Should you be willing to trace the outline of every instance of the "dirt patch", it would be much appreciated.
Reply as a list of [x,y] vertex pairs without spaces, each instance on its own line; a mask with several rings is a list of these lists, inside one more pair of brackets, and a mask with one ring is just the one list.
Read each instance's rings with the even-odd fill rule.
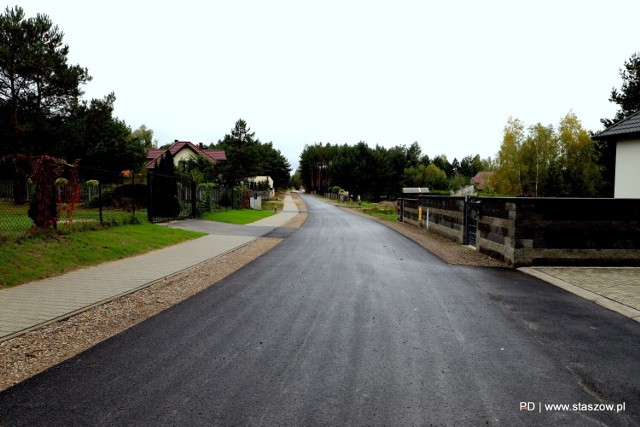
[[388,227],[393,229],[409,238],[425,248],[449,264],[460,265],[498,267],[507,267],[507,265],[476,250],[467,246],[460,245],[450,240],[423,229],[404,223],[393,222],[378,220],[383,224]]

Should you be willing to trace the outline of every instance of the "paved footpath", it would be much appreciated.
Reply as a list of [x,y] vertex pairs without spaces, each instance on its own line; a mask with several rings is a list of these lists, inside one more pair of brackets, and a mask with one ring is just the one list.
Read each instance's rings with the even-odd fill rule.
[[244,226],[233,225],[196,220],[182,221],[167,225],[188,229],[207,232],[207,236],[140,255],[85,268],[52,278],[32,282],[0,291],[0,341],[6,340],[52,322],[60,320],[145,287],[165,277],[226,253],[256,239],[285,224],[298,214],[298,209],[288,194],[284,200],[283,210],[277,214]]

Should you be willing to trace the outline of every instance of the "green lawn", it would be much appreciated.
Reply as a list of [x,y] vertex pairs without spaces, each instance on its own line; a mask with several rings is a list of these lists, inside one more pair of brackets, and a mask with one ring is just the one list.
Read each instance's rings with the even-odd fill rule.
[[374,208],[362,208],[362,212],[368,215],[374,216],[390,222],[397,222],[397,215],[396,211],[391,209],[385,208],[380,208],[376,207]]
[[263,210],[260,211],[251,209],[230,209],[230,210],[211,212],[204,213],[201,217],[203,219],[212,221],[236,224],[248,224],[256,221],[276,214],[276,212]]
[[202,236],[204,234],[145,223],[134,225],[127,225],[98,230],[76,232],[68,234],[25,238],[19,242],[7,241],[0,243],[0,289],[15,286],[30,281],[58,275],[81,267],[93,265],[142,253]]

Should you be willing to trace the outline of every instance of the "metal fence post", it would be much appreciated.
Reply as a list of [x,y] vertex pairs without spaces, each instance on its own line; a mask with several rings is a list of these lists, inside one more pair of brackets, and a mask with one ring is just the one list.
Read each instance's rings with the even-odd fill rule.
[[98,195],[99,215],[99,221],[102,226],[103,223],[103,207],[102,186],[102,178],[98,183]]
[[135,175],[133,169],[131,171],[131,175],[132,180],[131,184],[132,184],[131,198],[132,204],[132,217],[131,219],[132,223],[136,223],[135,219],[136,201],[136,196],[135,179]]
[[153,202],[153,174],[150,170],[147,173],[147,185],[148,189],[147,194],[147,217],[149,222],[153,224],[153,207],[154,209]]
[[197,218],[197,198],[196,185],[195,180],[191,179],[191,190],[192,206],[192,210],[191,214],[193,218]]

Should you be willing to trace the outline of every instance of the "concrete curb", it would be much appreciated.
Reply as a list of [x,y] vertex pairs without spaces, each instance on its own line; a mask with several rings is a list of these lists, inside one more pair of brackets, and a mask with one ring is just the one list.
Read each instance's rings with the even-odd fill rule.
[[530,267],[520,267],[517,270],[567,291],[582,298],[593,302],[609,310],[613,311],[640,323],[640,311],[590,291],[569,283],[545,273]]

